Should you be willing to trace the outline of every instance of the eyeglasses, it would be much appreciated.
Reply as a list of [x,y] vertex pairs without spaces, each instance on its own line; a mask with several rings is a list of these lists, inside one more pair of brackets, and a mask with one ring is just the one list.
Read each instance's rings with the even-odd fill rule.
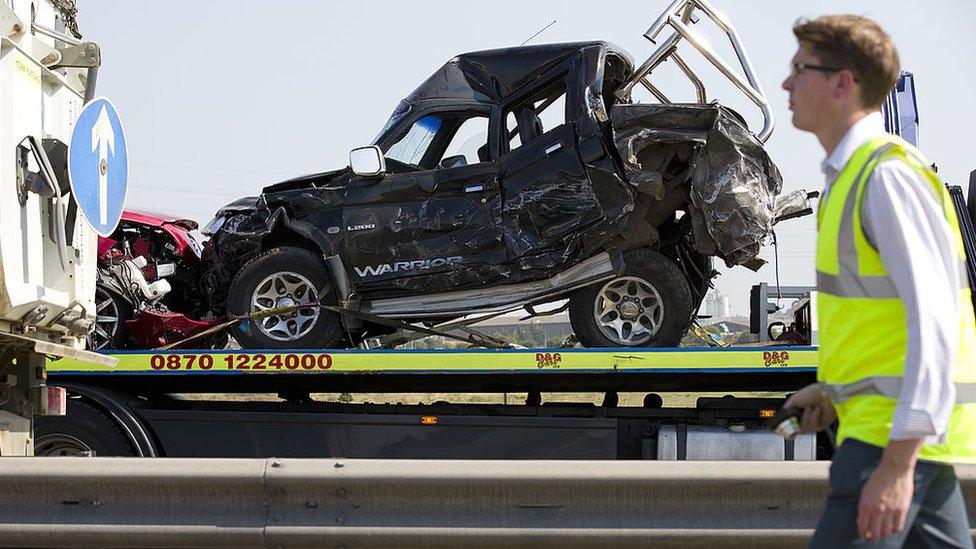
[[[812,70],[825,73],[835,73],[844,70],[849,70],[849,69],[810,64],[806,63],[798,62],[792,64],[792,76],[796,76],[804,70]],[[854,74],[854,81],[858,83],[858,78]]]

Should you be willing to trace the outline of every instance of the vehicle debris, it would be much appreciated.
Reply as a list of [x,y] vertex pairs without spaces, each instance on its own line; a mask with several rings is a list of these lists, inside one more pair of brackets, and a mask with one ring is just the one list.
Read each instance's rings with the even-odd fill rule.
[[[777,212],[777,198],[782,188],[782,177],[756,136],[749,132],[740,116],[719,104],[702,105],[617,105],[611,112],[614,139],[623,160],[628,180],[643,193],[660,202],[668,191],[688,194],[688,212],[692,220],[692,236],[695,249],[702,253],[723,258],[728,266],[740,265],[753,266],[764,241],[771,232]],[[673,190],[680,184],[690,184],[690,189]]]

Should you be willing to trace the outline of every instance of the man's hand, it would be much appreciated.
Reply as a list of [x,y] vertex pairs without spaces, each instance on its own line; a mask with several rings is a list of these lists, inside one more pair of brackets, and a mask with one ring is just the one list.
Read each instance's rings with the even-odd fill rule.
[[818,384],[811,384],[791,396],[784,405],[783,409],[802,409],[803,413],[800,422],[800,433],[810,433],[820,431],[830,426],[836,419],[836,412],[830,400]]
[[884,452],[882,460],[862,489],[859,502],[857,525],[860,536],[868,540],[877,540],[900,531],[904,528],[908,511],[911,504],[914,491],[914,474],[916,457],[924,439],[920,438],[911,440],[890,441]]

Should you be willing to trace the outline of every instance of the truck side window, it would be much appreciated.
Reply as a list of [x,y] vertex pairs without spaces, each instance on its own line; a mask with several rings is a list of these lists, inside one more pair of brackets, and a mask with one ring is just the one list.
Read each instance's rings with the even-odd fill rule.
[[454,158],[454,165],[461,160],[457,157],[463,157],[466,165],[476,164],[488,160],[487,144],[489,119],[485,116],[473,116],[461,122],[441,158],[441,162]]
[[564,81],[560,80],[557,84],[548,88],[511,108],[505,113],[506,127],[508,133],[509,151],[515,150],[523,144],[550,130],[566,123],[565,111],[566,107],[565,101],[566,89]]

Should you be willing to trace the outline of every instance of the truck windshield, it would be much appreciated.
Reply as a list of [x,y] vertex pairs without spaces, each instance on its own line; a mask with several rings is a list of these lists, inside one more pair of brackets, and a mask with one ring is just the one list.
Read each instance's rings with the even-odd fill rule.
[[407,134],[390,148],[385,154],[386,158],[391,159],[414,166],[419,165],[435,136],[442,126],[442,119],[435,116],[425,116],[413,124]]
[[401,100],[387,121],[371,143],[372,145],[376,145],[380,139],[387,131],[404,117],[410,111],[410,104],[403,100]]

